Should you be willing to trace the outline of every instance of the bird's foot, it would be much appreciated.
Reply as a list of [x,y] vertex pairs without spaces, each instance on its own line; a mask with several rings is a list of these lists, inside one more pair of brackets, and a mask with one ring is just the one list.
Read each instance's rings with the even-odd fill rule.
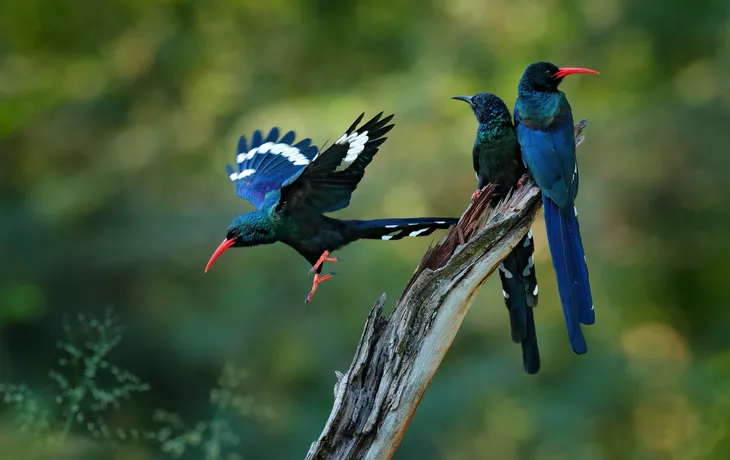
[[523,174],[519,180],[517,182],[515,188],[518,189],[522,187],[528,182],[529,178],[530,177],[526,174]]
[[337,262],[339,258],[335,257],[329,257],[330,252],[328,251],[324,251],[324,252],[310,270],[310,274],[314,274],[321,266],[324,262]]
[[329,273],[323,276],[318,273],[315,275],[312,288],[309,294],[305,300],[305,304],[308,304],[312,299],[317,289],[319,284],[332,278],[333,273]]
[[482,191],[478,189],[472,194],[471,199],[470,201],[473,202],[481,195]]

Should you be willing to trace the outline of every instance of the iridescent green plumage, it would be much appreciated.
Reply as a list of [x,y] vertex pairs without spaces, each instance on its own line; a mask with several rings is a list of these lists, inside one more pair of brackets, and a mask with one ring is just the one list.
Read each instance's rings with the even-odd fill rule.
[[[477,175],[479,189],[489,184],[497,185],[490,200],[494,206],[514,187],[526,171],[522,163],[520,150],[510,112],[502,100],[491,93],[479,93],[472,97],[462,96],[454,97],[470,104],[479,123],[472,153],[474,169]],[[499,266],[499,272],[506,304],[510,318],[511,333],[513,341],[522,345],[524,370],[532,375],[540,370],[540,359],[532,308],[537,305],[538,291],[533,255],[534,245],[530,231]]]
[[323,262],[335,262],[328,254],[358,239],[398,240],[405,237],[426,236],[438,229],[445,229],[459,220],[451,218],[417,218],[370,220],[341,220],[328,217],[322,214],[347,207],[352,195],[381,144],[387,139],[383,136],[394,126],[390,122],[392,115],[382,118],[382,113],[358,127],[364,115],[358,118],[343,135],[328,148],[321,152],[306,139],[294,145],[295,133],[289,132],[279,139],[279,130],[275,128],[265,137],[257,130],[249,143],[244,136],[240,139],[235,168],[228,166],[229,177],[236,185],[237,194],[253,203],[259,209],[239,216],[230,224],[224,240],[208,262],[206,272],[223,252],[231,247],[245,247],[282,242],[294,248],[312,265],[315,278],[309,301],[319,282],[329,279],[330,274],[320,277]]

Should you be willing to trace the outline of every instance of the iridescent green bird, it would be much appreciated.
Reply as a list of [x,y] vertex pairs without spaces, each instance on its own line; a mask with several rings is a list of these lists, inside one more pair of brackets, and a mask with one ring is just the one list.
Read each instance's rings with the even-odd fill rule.
[[337,262],[329,253],[357,240],[366,239],[393,241],[408,237],[428,236],[438,229],[446,229],[459,221],[454,218],[405,218],[366,220],[342,220],[328,217],[323,214],[347,207],[354,191],[363,177],[365,170],[386,139],[385,135],[393,128],[392,115],[383,118],[381,113],[360,126],[364,114],[360,115],[341,137],[321,152],[308,138],[295,143],[295,133],[290,131],[280,137],[278,128],[273,128],[265,138],[261,131],[255,131],[249,142],[244,135],[240,139],[234,167],[227,165],[228,176],[235,185],[238,196],[251,202],[258,210],[238,216],[228,227],[225,238],[211,257],[206,267],[206,273],[222,253],[232,247],[248,247],[282,242],[293,248],[312,265],[313,286],[305,301],[310,302],[320,283],[331,278],[332,274],[320,275],[324,262]]
[[[474,169],[478,180],[478,188],[474,195],[478,195],[483,187],[489,184],[497,185],[491,197],[491,204],[496,205],[498,201],[505,197],[510,189],[518,185],[526,172],[522,160],[511,113],[504,102],[492,93],[479,93],[473,96],[454,96],[453,98],[467,102],[473,110],[478,122],[478,126],[472,152]],[[538,288],[534,263],[534,244],[531,230],[499,266],[499,273],[503,289],[503,294],[510,319],[512,341],[521,344],[524,370],[531,375],[537,373],[540,368],[540,359],[533,310],[538,301]]]

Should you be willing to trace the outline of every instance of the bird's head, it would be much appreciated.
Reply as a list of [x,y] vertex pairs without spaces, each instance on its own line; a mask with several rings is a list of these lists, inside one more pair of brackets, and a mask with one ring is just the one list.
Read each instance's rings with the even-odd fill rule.
[[491,93],[478,93],[473,96],[453,96],[452,99],[460,100],[468,103],[471,107],[477,119],[480,124],[501,123],[512,124],[512,118],[509,110],[504,102],[497,96]]
[[266,214],[260,211],[256,211],[238,216],[229,226],[226,232],[226,237],[213,254],[206,266],[205,273],[209,270],[220,255],[228,249],[232,247],[246,247],[269,243],[273,242],[275,230],[270,220]]
[[573,74],[598,74],[599,72],[590,69],[573,67],[568,67],[560,68],[549,62],[536,62],[527,67],[520,81],[520,86],[525,86],[537,91],[544,92],[556,92],[564,77]]

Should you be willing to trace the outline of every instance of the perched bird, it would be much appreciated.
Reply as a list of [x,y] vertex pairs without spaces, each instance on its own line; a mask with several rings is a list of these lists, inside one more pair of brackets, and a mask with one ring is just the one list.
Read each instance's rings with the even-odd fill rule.
[[238,145],[235,169],[227,164],[227,171],[238,196],[251,202],[258,210],[238,216],[228,227],[225,238],[210,259],[205,269],[206,273],[219,256],[230,247],[245,247],[282,242],[295,249],[311,264],[315,282],[305,302],[310,302],[320,283],[331,278],[332,273],[321,276],[323,262],[337,262],[330,253],[356,240],[363,239],[397,240],[407,237],[426,236],[438,229],[445,229],[459,221],[454,218],[414,218],[367,220],[341,220],[327,217],[322,214],[347,207],[352,194],[363,177],[365,169],[386,139],[384,135],[393,128],[392,115],[382,118],[382,112],[358,128],[364,114],[360,116],[335,143],[321,152],[308,138],[295,143],[295,133],[291,131],[279,138],[279,128],[273,128],[265,138],[260,131],[255,131],[249,143],[246,137],[241,137]]
[[560,68],[549,62],[537,62],[527,67],[519,83],[514,115],[518,141],[521,147],[522,157],[530,175],[542,191],[545,221],[548,240],[570,342],[574,352],[580,354],[587,352],[587,346],[580,324],[590,325],[596,322],[585,256],[579,229],[578,214],[574,203],[578,190],[579,178],[575,150],[575,138],[571,108],[564,93],[557,89],[563,78],[569,75],[581,73],[598,74],[594,70],[579,68]]
[[[452,98],[467,102],[473,110],[478,122],[478,127],[472,151],[473,165],[478,181],[476,196],[484,186],[491,183],[496,185],[490,200],[493,205],[506,196],[510,189],[516,186],[526,172],[522,160],[511,113],[504,102],[492,93],[479,93],[473,96],[456,96]],[[537,373],[540,368],[540,359],[533,310],[538,300],[538,288],[533,256],[534,244],[531,230],[499,266],[499,273],[503,289],[503,294],[510,318],[512,341],[521,344],[524,370],[531,375]]]

